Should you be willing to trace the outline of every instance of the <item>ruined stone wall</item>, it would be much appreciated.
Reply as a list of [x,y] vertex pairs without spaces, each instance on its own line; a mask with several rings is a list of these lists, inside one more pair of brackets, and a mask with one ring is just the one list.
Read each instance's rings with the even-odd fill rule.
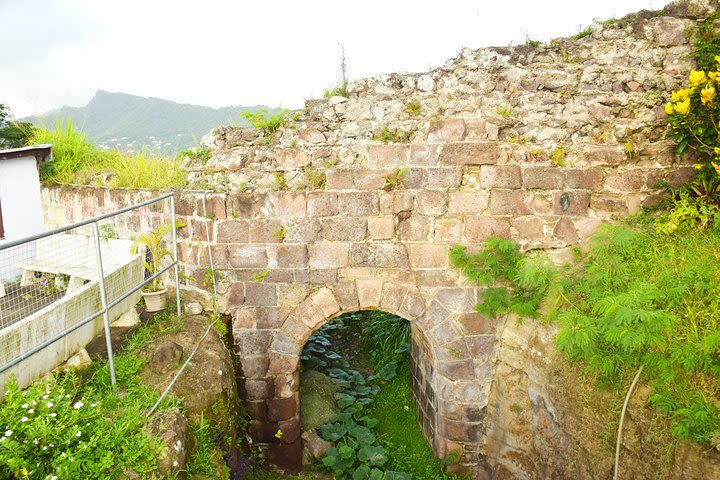
[[[458,469],[473,468],[478,476],[484,474],[485,457],[498,452],[487,448],[488,438],[502,438],[509,426],[487,415],[502,415],[502,408],[489,409],[492,386],[504,381],[496,347],[496,322],[474,312],[477,290],[450,266],[447,251],[457,243],[476,251],[490,235],[512,238],[525,249],[541,248],[560,258],[613,215],[631,213],[658,200],[650,185],[661,179],[678,186],[692,175],[691,159],[675,157],[672,144],[664,139],[666,121],[662,105],[694,65],[687,31],[710,12],[699,2],[672,4],[661,12],[641,12],[610,25],[596,25],[591,35],[541,46],[464,50],[441,68],[422,74],[395,74],[350,82],[349,95],[308,102],[306,108],[270,136],[256,130],[220,126],[201,141],[211,150],[211,158],[186,161],[192,187],[218,189],[219,193],[208,196],[206,214],[199,194],[185,193],[177,195],[178,212],[188,225],[180,231],[180,257],[185,275],[182,288],[186,297],[212,307],[204,275],[209,264],[205,228],[209,226],[211,250],[219,278],[219,309],[233,316],[233,331],[241,367],[239,382],[253,417],[254,438],[280,463],[300,462],[298,357],[310,333],[340,313],[378,308],[408,319],[427,344],[414,346],[414,389],[424,428],[438,456],[461,451]],[[49,227],[125,206],[153,194],[95,189],[44,188],[43,193]],[[168,218],[168,211],[148,211],[116,227],[123,237]],[[394,133],[399,142],[386,144],[372,139],[383,131]],[[386,185],[395,168],[406,168],[400,185]],[[275,437],[278,428],[284,432],[282,441]]]

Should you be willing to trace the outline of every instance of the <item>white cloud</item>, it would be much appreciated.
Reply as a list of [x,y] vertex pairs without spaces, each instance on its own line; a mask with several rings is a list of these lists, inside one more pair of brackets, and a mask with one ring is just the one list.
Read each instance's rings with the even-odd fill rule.
[[642,8],[662,8],[666,1],[638,0],[587,2],[553,0],[544,1],[489,2],[464,0],[434,2],[366,0],[362,2],[348,2],[276,0],[272,2],[127,0],[122,2],[100,2],[89,0],[10,2],[0,0],[0,18],[6,19],[0,35],[0,55],[3,64],[0,79],[0,102],[7,102],[16,116],[40,113],[65,104],[84,105],[98,88],[211,106],[264,104],[272,106],[299,107],[304,99],[321,95],[324,88],[336,83],[339,76],[339,42],[345,46],[349,75],[354,78],[398,71],[421,71],[439,66],[463,47],[518,44],[527,37],[542,40],[575,33],[596,18],[619,17]]

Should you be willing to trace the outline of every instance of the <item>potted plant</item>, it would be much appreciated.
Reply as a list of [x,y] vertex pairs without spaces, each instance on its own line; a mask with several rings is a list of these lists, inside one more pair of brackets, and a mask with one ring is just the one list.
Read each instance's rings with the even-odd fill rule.
[[[143,260],[143,264],[150,276],[155,275],[162,268],[162,260],[166,257],[172,258],[171,252],[162,244],[163,238],[172,231],[172,222],[165,222],[153,230],[143,234],[138,237],[133,244],[131,253],[136,254],[141,253],[141,246],[145,247],[149,253],[150,259],[148,262],[147,255]],[[155,312],[163,310],[167,305],[166,297],[167,289],[159,276],[156,277],[142,289],[141,293],[145,301],[147,312]],[[178,220],[176,223],[176,228],[185,226],[184,222]]]

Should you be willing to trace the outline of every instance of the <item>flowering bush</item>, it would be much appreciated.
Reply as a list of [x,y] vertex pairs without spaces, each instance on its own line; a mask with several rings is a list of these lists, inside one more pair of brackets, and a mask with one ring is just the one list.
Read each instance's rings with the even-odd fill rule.
[[[106,385],[107,367],[97,371],[93,379],[83,386],[73,371],[57,375],[47,383],[37,382],[22,392],[12,378],[6,385],[7,390],[0,407],[0,478],[38,479],[121,478],[125,468],[144,475],[156,467],[156,457],[162,446],[161,440],[145,435],[143,410],[152,399],[144,394],[137,395],[138,386],[131,387],[123,401]],[[118,372],[137,371],[142,363],[119,356]]]
[[710,179],[717,183],[720,173],[720,100],[717,96],[717,90],[720,79],[720,56],[716,56],[718,71],[706,72],[702,70],[692,70],[689,76],[688,87],[672,92],[672,101],[665,105],[665,111],[669,115],[670,125],[668,136],[678,144],[678,153],[682,155],[689,147],[697,153],[698,161],[697,167],[701,179]]

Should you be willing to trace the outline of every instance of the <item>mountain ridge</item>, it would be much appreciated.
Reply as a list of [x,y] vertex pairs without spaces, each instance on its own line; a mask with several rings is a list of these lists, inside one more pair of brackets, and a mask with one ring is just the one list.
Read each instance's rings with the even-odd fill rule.
[[[216,108],[177,102],[157,97],[145,97],[119,92],[111,92],[104,90],[98,90],[87,105],[79,107],[71,106],[64,106],[39,116],[33,116],[21,119],[37,125],[44,124],[52,127],[58,121],[72,121],[77,128],[87,134],[88,138],[102,148],[136,152],[144,148],[156,153],[176,153],[182,149],[191,147],[197,144],[200,138],[216,126],[226,124],[244,126],[248,123],[238,115],[243,110],[257,110],[265,107],[260,105],[248,106],[231,106]],[[267,109],[274,112],[280,109]]]

